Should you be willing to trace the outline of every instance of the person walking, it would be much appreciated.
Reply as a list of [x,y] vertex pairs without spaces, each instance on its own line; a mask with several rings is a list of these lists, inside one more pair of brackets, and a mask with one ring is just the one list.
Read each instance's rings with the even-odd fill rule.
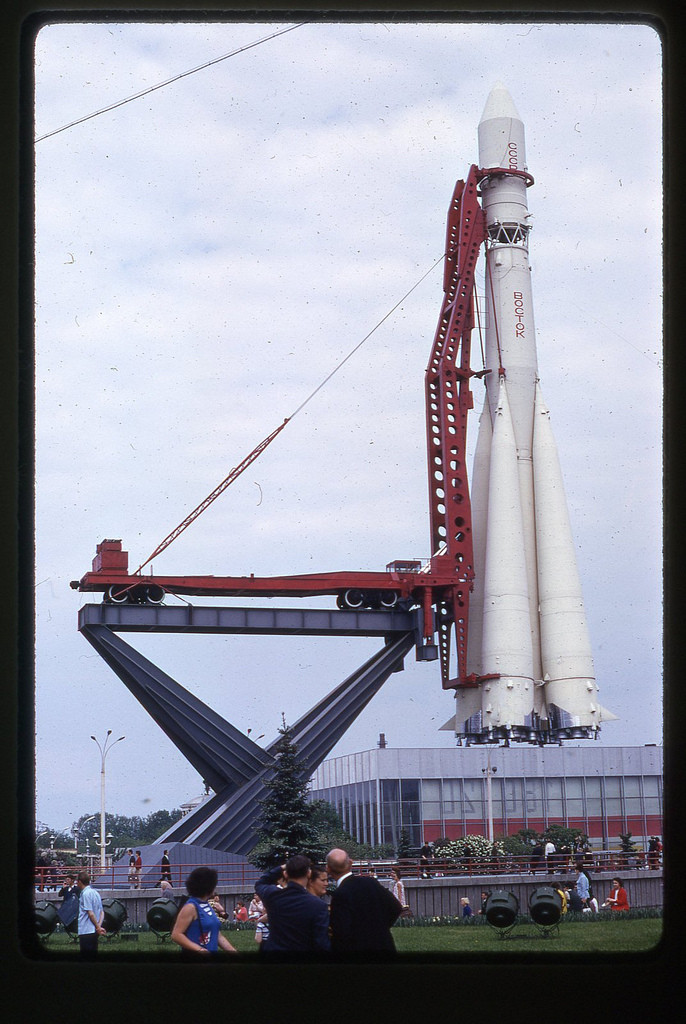
[[[266,954],[301,953],[320,953],[329,952],[331,947],[329,936],[329,912],[323,901],[306,890],[311,873],[311,862],[305,855],[297,854],[290,857],[285,864],[273,868],[262,875],[255,885],[255,891],[264,905],[268,918],[269,930],[268,937],[261,943],[261,951]],[[277,884],[281,879],[285,880],[285,885]]]
[[420,865],[423,878],[431,878],[430,869],[433,859],[433,851],[429,843],[426,840],[420,850]]
[[138,889],[140,888],[142,865],[142,859],[140,850],[136,850],[135,865],[135,888]]
[[161,861],[161,876],[159,885],[163,881],[167,881],[170,885],[172,884],[171,867],[170,860],[167,849],[164,849]]
[[662,847],[659,837],[651,835],[648,846],[648,862],[650,870],[657,870],[659,867],[660,854]]
[[554,859],[556,852],[556,846],[549,838],[545,844],[544,851],[545,862],[548,874],[554,873]]
[[544,846],[541,840],[537,841],[532,850],[532,857],[530,865],[530,873],[535,875],[541,866],[541,863],[544,859]]
[[77,876],[77,885],[79,893],[78,930],[80,960],[96,960],[98,945],[98,936],[107,934],[102,924],[104,917],[104,912],[101,898],[99,892],[90,886],[91,879],[87,870],[80,870]]
[[582,910],[587,908],[591,893],[589,877],[579,864],[577,867],[576,891],[581,901],[582,906]]
[[331,948],[336,953],[379,953],[391,955],[397,952],[390,928],[402,912],[402,906],[392,893],[377,880],[368,876],[353,876],[352,871],[352,860],[346,851],[337,848],[330,851],[326,860],[329,875],[336,881],[336,890],[332,896],[330,908],[331,922]]
[[127,852],[129,856],[128,865],[128,879],[131,888],[136,888],[136,858],[133,849],[129,848]]

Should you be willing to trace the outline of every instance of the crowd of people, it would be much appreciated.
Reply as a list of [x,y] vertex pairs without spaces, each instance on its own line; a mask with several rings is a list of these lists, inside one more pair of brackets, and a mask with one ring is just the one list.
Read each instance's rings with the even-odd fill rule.
[[577,865],[577,876],[574,886],[566,884],[560,885],[557,889],[563,901],[563,913],[569,911],[585,913],[596,913],[601,909],[609,909],[615,911],[626,911],[630,909],[627,892],[620,878],[612,878],[610,891],[605,901],[599,906],[597,898],[594,893],[592,880],[587,870],[581,863]]
[[[400,871],[394,871],[392,891],[383,886],[373,874],[363,875],[352,874],[353,861],[344,849],[332,849],[327,856],[325,865],[315,865],[304,854],[296,854],[263,874],[256,883],[254,895],[247,909],[243,900],[237,901],[232,918],[239,922],[255,922],[255,940],[262,955],[280,957],[296,954],[351,954],[393,956],[396,950],[390,928],[407,908]],[[221,932],[221,921],[228,916],[214,896],[218,875],[213,868],[199,867],[190,873],[186,882],[188,898],[177,915],[171,937],[180,947],[184,956],[193,959],[223,951],[233,954],[237,951]],[[325,900],[331,886],[333,890],[329,902]]]
[[[390,888],[380,883],[371,864],[365,874],[353,874],[353,861],[344,849],[331,849],[324,865],[317,865],[300,853],[261,875],[249,904],[238,898],[232,911],[227,911],[216,893],[218,871],[208,866],[196,867],[186,878],[186,890],[170,936],[181,949],[183,959],[192,959],[221,951],[235,955],[236,949],[220,929],[230,920],[238,925],[254,925],[256,943],[263,954],[375,954],[391,956],[396,952],[391,927],[402,916],[411,916],[400,867],[391,868]],[[58,912],[62,925],[69,926],[77,919],[78,937],[81,959],[94,959],[100,934],[104,936],[102,900],[86,869],[65,873],[58,896],[63,900]],[[627,891],[621,878],[614,877],[604,902],[599,906],[588,869],[582,859],[576,861],[576,878],[573,884],[554,884],[562,900],[562,912],[598,913],[602,908],[624,913],[630,909]],[[171,866],[165,849],[159,885],[163,894],[172,895]],[[468,896],[460,898],[460,914],[463,919],[475,918]],[[130,881],[135,888],[140,882],[134,852],[131,850]],[[479,914],[483,914],[489,893],[482,890]]]
[[[536,874],[562,874],[573,869],[575,863],[582,861],[592,867],[614,870],[630,867],[657,869],[661,866],[663,847],[660,836],[650,836],[646,851],[593,851],[586,835],[580,835],[572,842],[558,846],[549,838],[541,838],[536,841],[531,840],[530,854],[516,855],[509,853],[500,853],[489,855],[475,855],[467,842],[461,852],[452,852],[449,860],[442,856],[440,847],[433,842],[425,841],[419,851],[417,875],[422,878],[440,877],[445,873],[452,874],[456,869],[464,873],[473,869],[475,862],[495,873],[503,871]],[[451,844],[459,848],[459,840]]]

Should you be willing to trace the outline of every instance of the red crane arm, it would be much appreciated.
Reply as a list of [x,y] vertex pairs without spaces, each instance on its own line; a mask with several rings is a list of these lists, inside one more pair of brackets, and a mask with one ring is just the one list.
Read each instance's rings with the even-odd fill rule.
[[187,527],[191,525],[208,506],[226,490],[231,483],[244,472],[277,436],[284,428],[289,421],[288,417],[269,436],[262,440],[242,462],[232,469],[228,476],[163,540],[146,560],[136,569],[136,574],[140,574],[141,570],[171,544]]
[[[455,686],[466,677],[466,652],[469,594],[474,574],[471,511],[465,461],[468,411],[474,406],[469,380],[474,374],[470,367],[471,334],[474,324],[474,288],[476,264],[480,247],[486,236],[485,219],[477,195],[478,172],[473,164],[466,180],[457,181],[448,214],[444,279],[444,296],[433,346],[425,377],[432,569],[441,575],[451,575],[453,585],[445,588],[436,601],[442,680],[444,688]],[[450,681],[451,634],[455,630],[458,680]]]

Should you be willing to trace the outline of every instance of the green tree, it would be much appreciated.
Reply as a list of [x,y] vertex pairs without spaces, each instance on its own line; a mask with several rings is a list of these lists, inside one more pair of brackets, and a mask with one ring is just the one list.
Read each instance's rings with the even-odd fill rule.
[[363,847],[345,828],[343,821],[334,806],[323,800],[316,800],[309,803],[313,824],[319,836],[320,842],[327,851],[333,848],[344,848],[354,859],[364,855]]
[[396,852],[396,856],[399,861],[410,857],[411,853],[411,848],[410,837],[405,829],[401,829],[399,834]]
[[250,862],[263,871],[283,862],[296,853],[303,853],[319,863],[327,853],[315,823],[315,813],[307,799],[309,773],[298,757],[297,747],[293,741],[290,729],[282,716],[283,726],[278,730],[282,738],[277,742],[276,765],[273,777],[264,783],[269,794],[260,802],[261,810],[256,831],[257,842],[249,856]]
[[375,846],[360,842],[347,830],[336,808],[325,800],[315,800],[310,803],[313,815],[313,822],[319,834],[322,844],[327,851],[333,848],[341,848],[346,850],[353,859],[361,860],[382,859],[389,859],[395,857],[395,850],[392,844],[382,844]]
[[532,845],[518,833],[510,835],[498,837],[498,841],[502,844],[503,850],[507,853],[517,857],[531,856]]
[[580,828],[576,827],[571,828],[558,824],[552,824],[547,828],[543,834],[543,839],[552,841],[555,845],[558,852],[566,848],[571,852],[573,851],[577,840],[581,839],[587,841],[588,837]]
[[630,831],[624,834],[620,832],[619,837],[621,848],[621,852],[620,861],[624,866],[628,866],[631,862],[631,858],[635,857],[638,851]]
[[[145,818],[138,816],[127,816],[110,813],[106,814],[106,830],[112,837],[108,850],[114,850],[152,844],[172,825],[182,817],[182,811],[178,808],[171,811],[161,810],[153,812]],[[99,835],[100,827],[99,813],[82,814],[75,825],[81,832],[79,848],[82,852],[84,848],[83,837],[88,836],[91,841],[91,849],[93,849],[92,836]]]

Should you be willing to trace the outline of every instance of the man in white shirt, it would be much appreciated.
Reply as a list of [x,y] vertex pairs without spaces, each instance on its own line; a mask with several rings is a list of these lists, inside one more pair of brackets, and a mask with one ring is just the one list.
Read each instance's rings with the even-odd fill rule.
[[550,875],[554,872],[554,866],[553,857],[556,852],[556,848],[554,844],[551,840],[548,840],[545,845],[544,851],[546,866]]
[[78,932],[80,952],[80,958],[84,960],[94,960],[97,954],[98,942],[98,936],[107,934],[102,925],[104,917],[104,912],[100,894],[90,884],[91,879],[89,873],[85,870],[80,870],[77,877],[77,885],[79,892],[79,903]]

